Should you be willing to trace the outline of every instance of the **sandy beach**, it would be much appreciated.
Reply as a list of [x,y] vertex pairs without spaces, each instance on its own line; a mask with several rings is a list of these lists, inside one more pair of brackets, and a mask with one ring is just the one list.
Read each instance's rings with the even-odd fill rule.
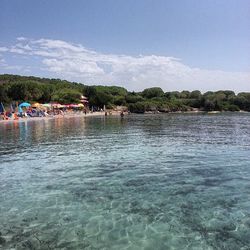
[[[18,120],[11,119],[7,120],[0,120],[0,124],[9,123],[16,123],[30,121],[48,120],[51,119],[65,119],[75,117],[88,117],[101,116],[105,116],[105,112],[91,112],[86,114],[82,113],[78,113],[70,112],[68,113],[63,114],[65,115],[58,114],[60,115],[51,115],[43,117],[26,117],[20,118],[20,116]],[[120,115],[120,112],[116,111],[112,111],[112,113],[111,115],[115,115],[115,116]],[[109,113],[108,116],[110,116],[110,115]]]

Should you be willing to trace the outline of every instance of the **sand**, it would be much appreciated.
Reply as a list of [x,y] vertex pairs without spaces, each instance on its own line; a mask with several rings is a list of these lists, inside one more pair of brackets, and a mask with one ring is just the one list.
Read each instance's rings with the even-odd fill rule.
[[[63,115],[55,115],[43,117],[26,117],[20,118],[17,120],[12,119],[6,120],[0,120],[0,124],[5,123],[11,123],[16,122],[14,123],[29,121],[47,120],[52,119],[65,119],[73,117],[86,117],[101,116],[105,116],[105,112],[95,112],[91,113],[91,112],[86,114],[86,115],[83,113],[75,113],[71,112],[73,113],[66,113]],[[112,115],[120,115],[120,112],[114,111],[112,111]],[[109,113],[108,116],[110,116]]]

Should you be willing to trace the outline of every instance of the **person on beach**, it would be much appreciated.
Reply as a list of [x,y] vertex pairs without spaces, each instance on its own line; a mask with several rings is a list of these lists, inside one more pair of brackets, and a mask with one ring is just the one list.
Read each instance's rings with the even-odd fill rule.
[[13,112],[13,118],[14,120],[18,120],[19,119],[17,113]]
[[4,112],[3,115],[4,120],[9,120],[9,118],[6,112]]
[[0,120],[4,120],[4,114],[2,113],[0,113]]

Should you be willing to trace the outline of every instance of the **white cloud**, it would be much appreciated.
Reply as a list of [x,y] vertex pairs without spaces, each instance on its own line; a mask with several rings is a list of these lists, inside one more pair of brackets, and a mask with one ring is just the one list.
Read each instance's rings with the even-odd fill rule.
[[0,47],[0,52],[7,52],[9,49],[6,47]]
[[95,62],[87,62],[83,64],[81,61],[82,60],[73,59],[75,60],[70,60],[66,59],[60,60],[54,58],[52,59],[44,59],[43,62],[47,67],[48,65],[48,70],[57,73],[64,73],[69,74],[73,73],[77,74],[87,74],[85,75],[92,74],[100,74],[104,73],[102,69],[100,67],[99,68]]
[[6,47],[0,47],[0,52],[6,53],[7,52],[17,55],[24,54],[33,58],[36,57],[43,65],[42,69],[48,72],[51,72],[58,77],[70,80],[78,81],[91,84],[115,84],[127,87],[130,90],[141,90],[147,87],[158,86],[162,87],[166,91],[168,90],[199,89],[203,91],[209,90],[230,89],[237,91],[250,91],[250,72],[228,72],[217,70],[210,70],[195,68],[189,66],[185,64],[179,59],[171,57],[151,55],[149,56],[134,56],[98,53],[98,52],[88,49],[83,46],[78,44],[74,44],[59,40],[45,39],[33,40],[20,37],[17,44],[8,48]]
[[18,42],[19,41],[24,41],[28,39],[24,37],[23,37],[17,37]]
[[5,59],[1,58],[1,54],[0,57],[0,65],[3,66],[4,66],[6,62],[5,63]]
[[10,52],[18,54],[25,54],[26,53],[24,49],[21,49],[17,47],[13,47],[9,49],[9,53]]
[[32,51],[32,48],[27,44],[25,44],[25,45],[21,43],[18,43],[14,46],[17,48],[23,49],[27,51]]

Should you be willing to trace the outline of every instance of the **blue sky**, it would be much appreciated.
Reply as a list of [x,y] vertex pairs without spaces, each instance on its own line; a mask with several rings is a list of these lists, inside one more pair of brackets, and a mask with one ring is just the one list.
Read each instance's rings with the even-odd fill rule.
[[92,84],[115,84],[124,86],[131,90],[140,90],[146,87],[159,86],[166,90],[199,89],[203,90],[232,89],[236,91],[250,91],[250,2],[246,0],[128,0],[63,0],[45,0],[41,1],[27,0],[0,0],[0,73],[11,73],[25,75],[34,75],[48,77],[55,77]]

